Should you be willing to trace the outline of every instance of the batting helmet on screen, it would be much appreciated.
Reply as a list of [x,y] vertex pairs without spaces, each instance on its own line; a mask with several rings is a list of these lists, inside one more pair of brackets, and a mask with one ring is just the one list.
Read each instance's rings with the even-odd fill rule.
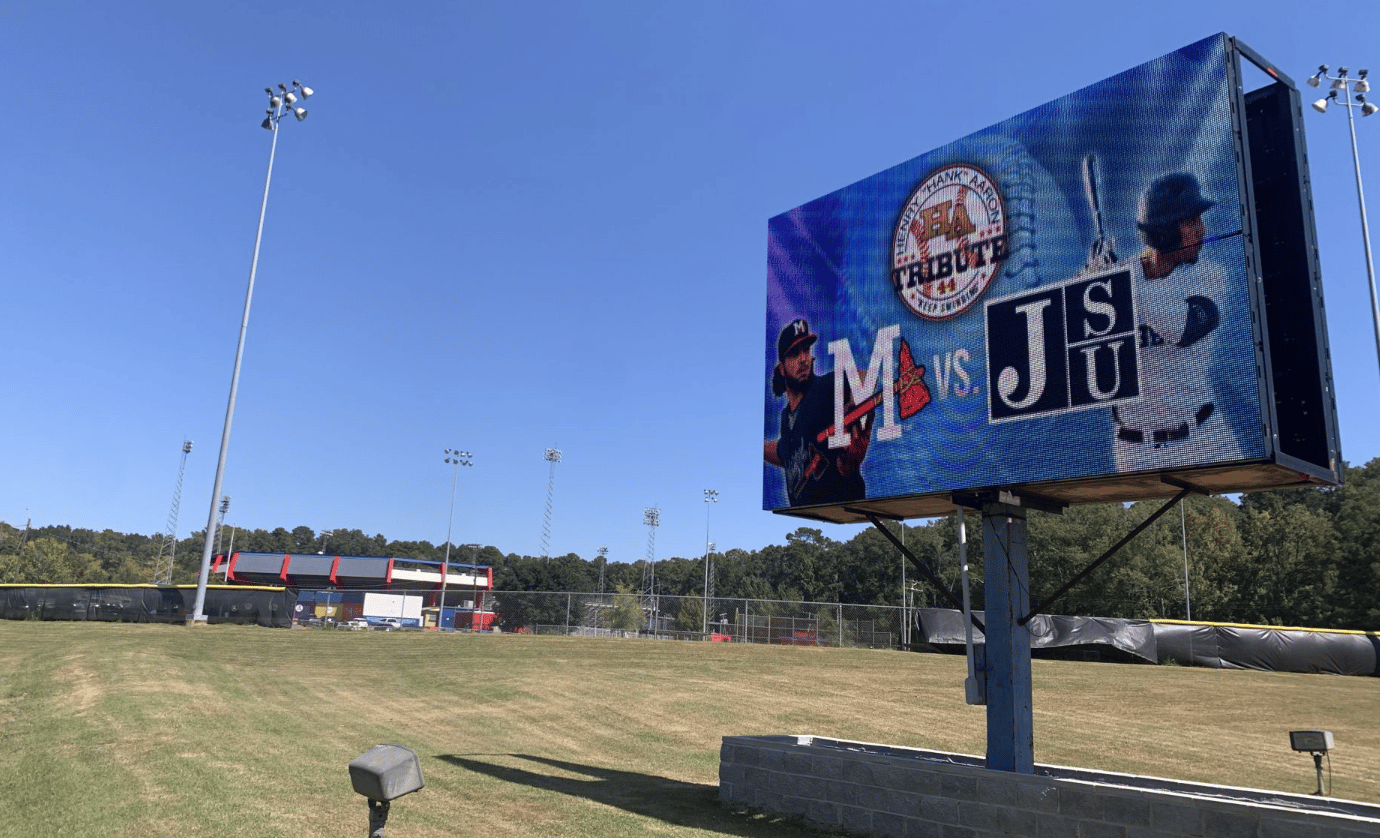
[[1144,235],[1147,243],[1156,250],[1165,251],[1180,247],[1182,243],[1178,227],[1179,222],[1199,216],[1216,203],[1203,197],[1198,179],[1190,173],[1173,173],[1161,177],[1154,181],[1141,198],[1137,225]]

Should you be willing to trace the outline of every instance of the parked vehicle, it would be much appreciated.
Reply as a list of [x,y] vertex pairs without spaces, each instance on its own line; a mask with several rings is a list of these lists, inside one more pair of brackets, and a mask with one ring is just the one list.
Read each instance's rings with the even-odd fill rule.
[[352,630],[362,630],[370,628],[368,622],[362,618],[356,618],[350,620],[343,625]]
[[397,618],[387,617],[379,619],[379,627],[385,630],[401,629],[403,625],[401,620]]

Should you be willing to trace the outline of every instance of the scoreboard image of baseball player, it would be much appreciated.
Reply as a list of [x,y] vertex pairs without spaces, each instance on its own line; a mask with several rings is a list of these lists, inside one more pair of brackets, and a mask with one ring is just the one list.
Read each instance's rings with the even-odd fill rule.
[[[913,515],[944,514],[956,493],[1017,487],[1067,503],[1170,495],[1186,482],[1214,492],[1334,480],[1336,462],[1295,462],[1279,444],[1275,400],[1264,314],[1268,294],[1256,276],[1266,272],[1271,288],[1300,281],[1262,268],[1244,120],[1238,63],[1249,48],[1221,33],[1012,118],[769,219],[764,412],[763,507],[824,520],[861,520],[858,509]],[[1270,95],[1297,95],[1285,78]],[[1330,377],[1325,352],[1319,352],[1320,377]],[[1329,410],[1331,394],[1306,394]],[[1326,445],[1336,448],[1334,417]]]

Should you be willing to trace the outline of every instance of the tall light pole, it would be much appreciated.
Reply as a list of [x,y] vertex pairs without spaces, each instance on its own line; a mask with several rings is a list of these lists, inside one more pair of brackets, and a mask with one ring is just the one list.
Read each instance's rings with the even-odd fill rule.
[[1181,518],[1181,536],[1183,548],[1184,564],[1184,583],[1185,595],[1186,621],[1192,621],[1189,581],[1189,562],[1186,538],[1186,514],[1184,510],[1184,503],[1180,502]]
[[473,595],[470,626],[471,631],[477,632],[481,631],[483,627],[480,621],[481,617],[481,597],[479,587],[477,570],[478,564],[478,553],[482,546],[478,543],[468,543],[460,545],[471,551],[471,560],[473,587]]
[[216,552],[221,553],[221,537],[223,530],[224,519],[229,509],[231,498],[228,496],[221,496],[218,514],[218,518],[216,538]]
[[[448,575],[450,550],[456,492],[458,485],[458,476],[461,465],[467,467],[472,466],[472,456],[470,452],[444,448],[445,457],[444,462],[451,465],[453,469],[453,477],[446,543],[445,558],[442,569],[442,589],[440,606],[443,611],[445,606],[446,583]],[[440,620],[440,612],[438,612],[438,629]]]
[[204,612],[206,591],[217,524],[217,512],[220,499],[245,341],[268,198],[280,119],[290,113],[300,122],[308,115],[305,108],[295,106],[299,99],[304,100],[314,94],[313,90],[294,80],[291,87],[280,83],[276,94],[272,88],[264,88],[269,97],[268,114],[260,126],[272,132],[272,139],[263,195],[230,387],[217,466],[214,481],[201,567],[193,611],[188,620],[190,624],[205,623],[207,619]]
[[655,633],[657,629],[657,617],[659,610],[659,599],[656,593],[655,568],[655,531],[660,522],[660,510],[656,507],[649,507],[644,509],[644,525],[648,526],[647,571],[648,575],[643,579],[648,593],[649,628]]
[[[1377,288],[1372,256],[1353,113],[1353,109],[1359,109],[1363,117],[1372,115],[1380,109],[1376,104],[1366,101],[1365,95],[1370,89],[1366,69],[1360,70],[1357,79],[1348,78],[1348,67],[1340,67],[1337,76],[1327,75],[1328,65],[1321,65],[1315,75],[1307,79],[1309,86],[1318,87],[1324,81],[1330,82],[1330,91],[1327,96],[1313,103],[1312,107],[1320,113],[1325,113],[1330,102],[1334,101],[1346,108],[1349,126],[1364,249],[1367,271],[1378,362],[1380,362],[1380,304],[1377,300]],[[1355,92],[1355,102],[1350,95]]]
[[[173,573],[175,568],[175,555],[180,503],[186,460],[193,447],[192,440],[184,439],[178,477],[168,517],[168,529],[160,545],[159,557],[156,563],[154,583],[160,585],[171,586]],[[166,559],[162,558],[166,551]]]
[[710,528],[710,510],[717,499],[718,491],[711,489],[706,489],[703,494],[706,505],[706,544],[704,558],[703,618],[702,633],[708,635],[709,589],[709,567],[711,544],[709,538]]
[[550,463],[549,476],[541,543],[541,554],[545,561],[549,561],[549,544],[554,501],[554,484],[556,465],[561,461],[562,453],[558,448],[546,448],[544,454],[544,459]]

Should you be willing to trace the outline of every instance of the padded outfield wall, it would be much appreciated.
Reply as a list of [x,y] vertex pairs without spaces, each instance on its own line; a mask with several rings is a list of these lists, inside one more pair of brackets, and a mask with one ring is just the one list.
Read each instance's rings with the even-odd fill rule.
[[[1236,624],[1045,615],[1038,615],[1029,622],[1033,657],[1141,663],[1173,663],[1203,667],[1325,674],[1380,676],[1380,634],[1372,632]],[[961,612],[951,609],[916,609],[916,620],[924,643],[938,652],[962,654],[965,650],[966,629]],[[984,643],[981,629],[973,628],[974,642]],[[981,623],[985,614],[980,610],[973,612]]]
[[[24,620],[183,623],[193,611],[197,586],[115,585],[0,585],[0,619]],[[284,587],[207,586],[204,610],[208,623],[250,624],[274,627],[291,627],[296,596]]]

